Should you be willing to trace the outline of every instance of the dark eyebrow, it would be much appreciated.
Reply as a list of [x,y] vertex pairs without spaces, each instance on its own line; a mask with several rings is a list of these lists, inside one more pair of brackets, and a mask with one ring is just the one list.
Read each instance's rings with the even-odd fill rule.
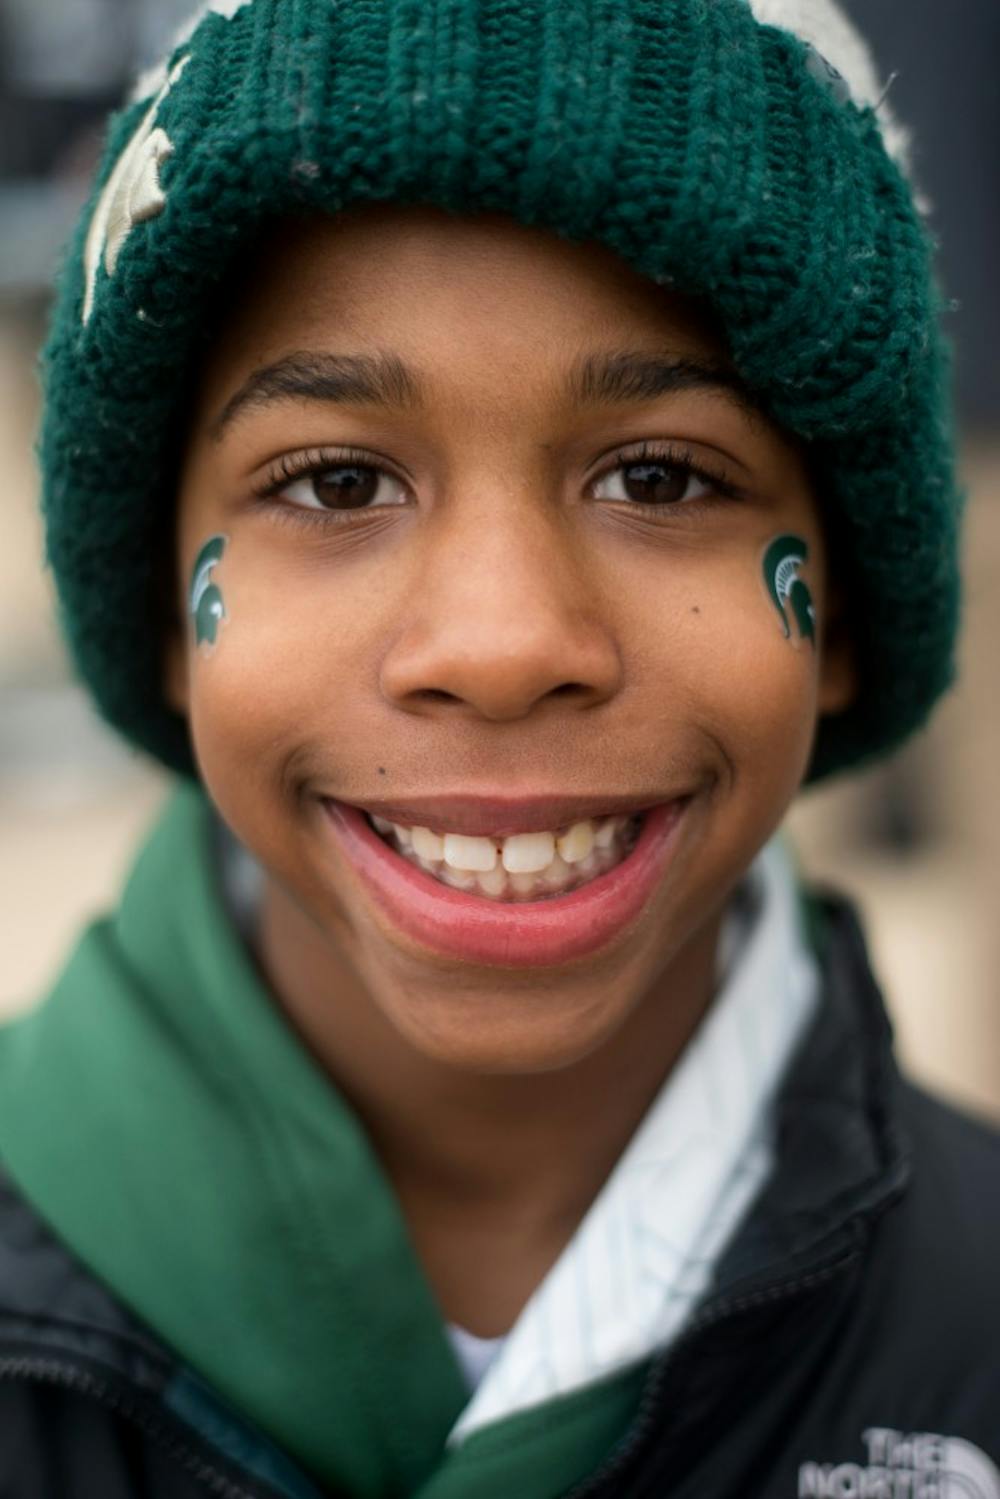
[[[297,351],[251,373],[208,429],[215,442],[243,410],[284,401],[310,401],[345,404],[370,404],[401,409],[420,404],[419,380],[397,355],[386,353],[371,355],[342,355],[325,352]],[[751,419],[763,416],[763,408],[737,373],[721,362],[621,351],[586,356],[577,363],[569,378],[569,391],[575,399],[588,404],[646,401],[682,390],[711,389],[726,395]]]
[[570,376],[570,390],[577,400],[587,403],[609,403],[645,401],[683,390],[710,389],[726,395],[751,419],[760,419],[764,414],[763,407],[740,376],[728,365],[710,360],[651,355],[630,351],[587,356],[578,362]]
[[363,355],[343,355],[321,352],[299,351],[285,356],[273,364],[255,370],[229,400],[210,428],[211,437],[217,442],[239,413],[247,409],[284,401],[311,401],[347,404],[371,404],[399,408],[417,405],[419,398],[418,381],[399,358],[389,354]]

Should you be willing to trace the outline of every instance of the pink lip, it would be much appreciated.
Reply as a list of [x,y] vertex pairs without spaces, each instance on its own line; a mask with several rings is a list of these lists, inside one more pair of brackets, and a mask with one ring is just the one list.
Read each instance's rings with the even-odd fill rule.
[[369,825],[364,814],[350,805],[326,799],[323,803],[339,845],[382,912],[410,939],[436,953],[486,966],[526,967],[561,964],[590,955],[607,946],[639,918],[663,875],[688,800],[680,798],[649,810],[634,848],[620,864],[567,895],[531,902],[496,902],[446,886],[397,854]]

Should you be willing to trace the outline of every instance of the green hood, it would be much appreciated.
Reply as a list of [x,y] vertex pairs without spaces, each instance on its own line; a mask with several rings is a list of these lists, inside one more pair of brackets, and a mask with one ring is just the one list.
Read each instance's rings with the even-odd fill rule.
[[550,1499],[581,1481],[623,1433],[638,1402],[645,1366],[490,1426],[446,1454],[445,1442],[469,1395],[395,1198],[356,1116],[295,1034],[264,987],[228,918],[213,862],[213,811],[199,788],[177,788],[133,867],[118,914],[88,927],[46,1003],[0,1031],[0,1154],[18,1185],[74,1253],[203,1378],[317,1480],[361,1499],[455,1499],[475,1493],[477,1499]]

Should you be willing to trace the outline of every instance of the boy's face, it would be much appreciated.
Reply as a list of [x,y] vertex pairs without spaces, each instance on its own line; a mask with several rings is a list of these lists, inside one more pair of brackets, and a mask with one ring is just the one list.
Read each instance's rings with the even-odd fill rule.
[[[600,248],[576,246],[495,217],[456,220],[430,209],[380,208],[275,232],[255,260],[216,340],[198,395],[179,490],[178,554],[184,627],[168,643],[168,696],[187,715],[205,788],[234,831],[265,865],[277,906],[309,925],[332,1006],[339,974],[353,983],[403,1037],[424,1054],[472,1069],[529,1071],[562,1066],[594,1051],[651,995],[669,1004],[674,965],[715,923],[726,897],[780,821],[806,770],[818,714],[845,708],[854,688],[847,648],[829,637],[824,539],[801,453],[728,385],[726,350],[703,315]],[[401,922],[363,879],[330,807],[448,796],[524,799],[541,794],[670,806],[646,902],[603,933],[596,950],[566,916],[571,956],[539,945],[533,962],[509,967],[432,942],[420,916]],[[788,534],[808,544],[796,615],[787,599],[788,636],[762,570],[769,543]],[[214,567],[202,572],[200,613],[192,616],[188,583],[203,544],[218,535]],[[497,952],[497,920],[514,923],[529,907],[492,902],[486,949]],[[396,818],[440,833],[462,830],[448,812]],[[811,595],[816,639],[802,630]]]

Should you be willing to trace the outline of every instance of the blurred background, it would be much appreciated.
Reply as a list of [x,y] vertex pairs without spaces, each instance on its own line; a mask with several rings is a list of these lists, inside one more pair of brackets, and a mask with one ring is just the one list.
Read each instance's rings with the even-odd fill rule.
[[[967,602],[961,680],[926,733],[889,767],[803,796],[790,820],[792,834],[806,870],[850,893],[861,905],[906,1069],[935,1092],[1000,1121],[1000,800],[992,780],[1000,760],[1000,695],[996,663],[1000,632],[1000,282],[1000,2],[992,0],[847,0],[847,6],[872,42],[897,115],[914,130],[916,175],[933,205],[941,281],[952,304],[947,323],[956,346],[963,474],[970,496],[966,545]],[[51,580],[43,568],[33,444],[38,415],[35,363],[47,313],[47,288],[96,162],[105,114],[121,97],[136,71],[156,60],[191,9],[186,0],[0,0],[0,462],[5,496],[0,568],[0,1015],[38,1001],[85,919],[114,902],[131,852],[165,792],[167,777],[116,741],[96,719],[70,673],[54,621]]]

